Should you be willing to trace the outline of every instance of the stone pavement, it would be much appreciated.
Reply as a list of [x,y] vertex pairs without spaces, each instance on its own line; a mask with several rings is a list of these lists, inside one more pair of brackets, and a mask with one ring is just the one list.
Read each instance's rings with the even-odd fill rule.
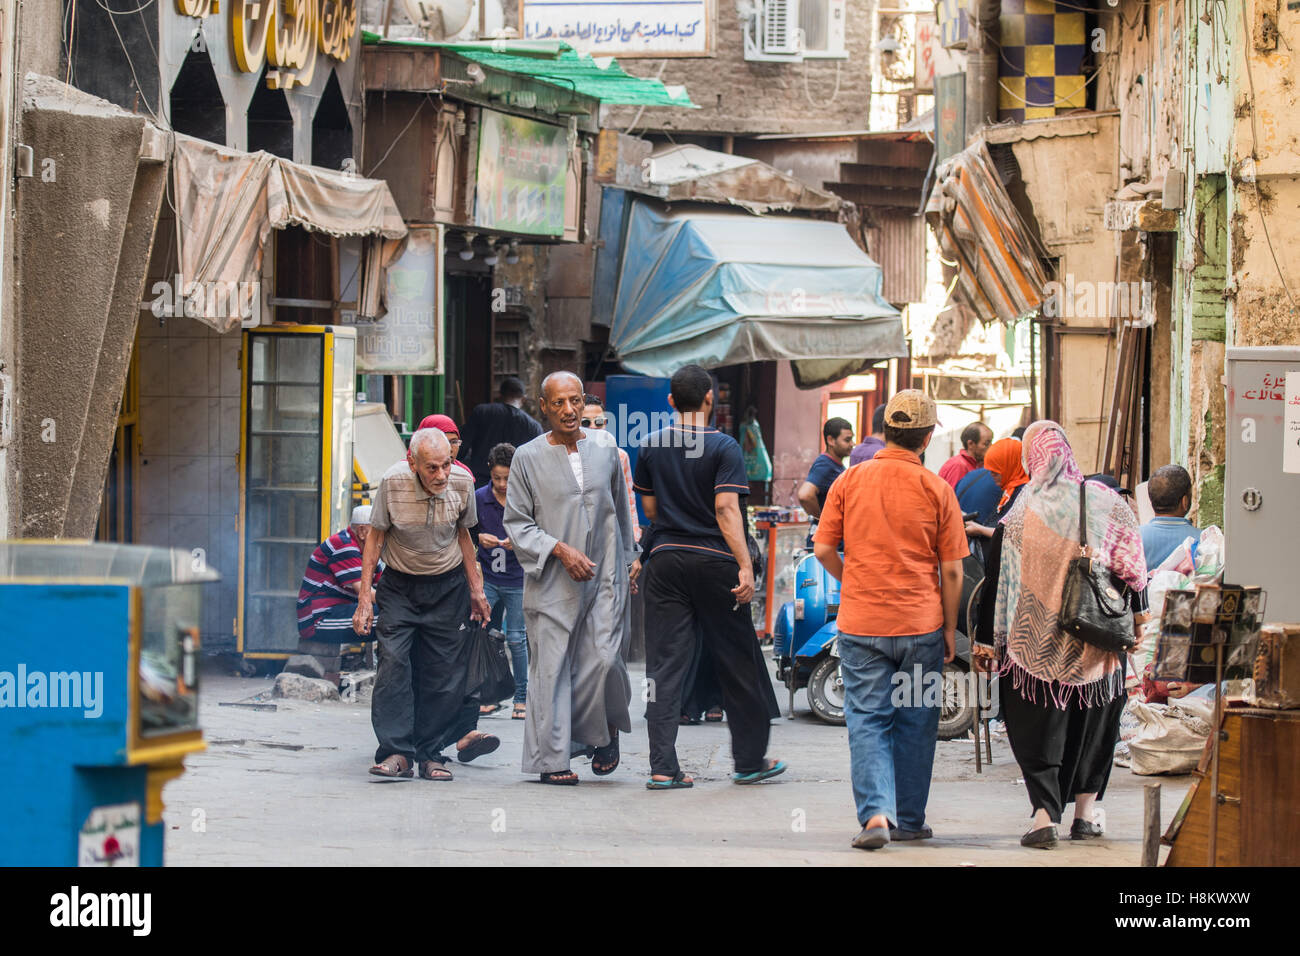
[[[272,681],[204,674],[201,717],[209,749],[186,759],[187,773],[165,787],[166,859],[170,866],[271,865],[621,864],[926,866],[931,865],[1135,866],[1140,859],[1143,778],[1116,766],[1105,802],[1108,838],[1086,843],[1063,842],[1057,851],[1024,850],[1017,840],[1028,824],[1028,803],[1005,738],[994,738],[994,764],[976,776],[972,740],[939,742],[928,816],[936,839],[867,853],[848,845],[858,831],[850,789],[847,732],[812,719],[801,692],[796,698],[796,719],[773,722],[771,753],[790,764],[787,773],[755,787],[732,785],[727,724],[682,727],[678,745],[682,767],[696,778],[694,790],[647,793],[648,752],[642,703],[633,701],[633,733],[622,738],[622,765],[611,777],[594,777],[585,758],[573,761],[581,779],[579,787],[546,787],[518,770],[523,722],[510,720],[508,710],[480,721],[480,728],[501,737],[501,749],[468,765],[453,763],[454,782],[386,781],[368,774],[374,747],[368,703],[277,700],[275,712],[217,706],[269,692]],[[1163,822],[1170,820],[1187,789],[1189,777],[1161,778]],[[633,687],[640,687],[641,669],[634,668]]]

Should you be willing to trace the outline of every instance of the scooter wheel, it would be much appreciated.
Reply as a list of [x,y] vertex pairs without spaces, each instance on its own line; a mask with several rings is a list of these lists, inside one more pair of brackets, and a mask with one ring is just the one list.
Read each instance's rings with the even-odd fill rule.
[[815,716],[824,722],[834,725],[845,725],[844,700],[845,694],[839,666],[839,658],[828,654],[816,664],[808,679],[807,689],[810,706]]

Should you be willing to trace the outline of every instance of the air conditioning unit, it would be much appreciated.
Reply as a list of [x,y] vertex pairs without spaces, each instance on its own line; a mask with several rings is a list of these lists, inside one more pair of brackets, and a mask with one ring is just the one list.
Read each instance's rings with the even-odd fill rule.
[[754,0],[753,4],[746,4],[742,14],[744,21],[744,57],[746,61],[767,62],[800,62],[803,58],[803,39],[799,24],[801,0]]

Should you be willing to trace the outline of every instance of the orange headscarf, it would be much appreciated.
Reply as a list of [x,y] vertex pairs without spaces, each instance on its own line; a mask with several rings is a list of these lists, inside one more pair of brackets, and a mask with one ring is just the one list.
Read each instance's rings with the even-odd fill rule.
[[1029,478],[1023,466],[1021,440],[1014,438],[1006,438],[993,443],[986,453],[983,465],[995,478],[1005,493],[998,505],[999,509],[1004,508],[1016,488],[1028,482]]

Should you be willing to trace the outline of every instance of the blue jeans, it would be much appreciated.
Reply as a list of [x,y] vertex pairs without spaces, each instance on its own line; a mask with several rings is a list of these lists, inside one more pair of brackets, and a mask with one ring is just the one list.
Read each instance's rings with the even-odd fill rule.
[[513,588],[501,587],[485,580],[484,587],[486,598],[492,609],[491,627],[501,628],[504,619],[507,643],[510,653],[515,685],[514,703],[526,702],[528,663],[528,653],[523,606],[523,587]]
[[[852,786],[860,825],[865,825],[873,816],[881,814],[900,829],[919,830],[924,826],[941,708],[942,671],[945,648],[942,630],[920,635],[872,637],[839,633],[840,669],[845,691],[845,713],[850,745]],[[917,666],[921,675],[921,686],[916,686]]]

